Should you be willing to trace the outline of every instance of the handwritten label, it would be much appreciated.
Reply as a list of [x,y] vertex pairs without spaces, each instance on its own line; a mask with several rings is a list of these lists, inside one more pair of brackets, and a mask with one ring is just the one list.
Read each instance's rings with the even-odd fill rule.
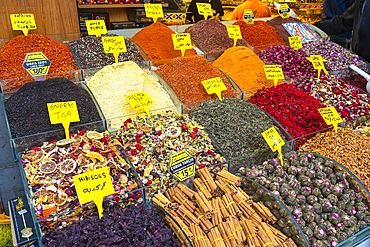
[[113,53],[113,54],[115,58],[115,63],[118,63],[118,59],[119,53],[127,51],[124,38],[123,36],[112,36],[108,37],[102,37],[102,41],[105,53]]
[[294,36],[292,37],[288,37],[289,39],[290,47],[297,50],[303,47],[302,44],[301,37],[299,36]]
[[192,49],[192,47],[190,35],[189,33],[182,33],[178,34],[172,34],[172,39],[174,47],[174,50],[181,50],[182,56],[186,55],[185,54],[186,49]]
[[27,53],[23,63],[23,66],[31,76],[35,78],[36,81],[41,80],[45,80],[49,70],[51,63],[45,55],[41,52],[34,52],[32,53]]
[[280,6],[279,13],[282,18],[289,18],[290,14],[290,9],[288,5],[286,4],[281,4]]
[[196,4],[198,11],[199,15],[203,15],[205,20],[207,20],[208,16],[213,16],[213,12],[211,6],[211,4],[209,3],[201,3],[197,2]]
[[87,32],[88,30],[88,35],[94,35],[98,37],[99,37],[103,34],[106,34],[107,32],[106,26],[104,20],[85,20],[86,24]]
[[181,181],[183,181],[195,175],[195,167],[196,159],[189,154],[188,151],[184,150],[182,151],[175,154],[171,155],[170,162],[170,172],[177,178]]
[[226,25],[229,37],[229,38],[234,39],[234,48],[236,45],[236,43],[238,39],[242,39],[241,31],[240,30],[240,26],[238,25]]
[[14,30],[22,30],[25,36],[29,35],[28,34],[28,30],[37,29],[36,24],[34,17],[34,15],[29,13],[25,13],[27,14],[10,14],[10,17],[13,31]]
[[328,61],[324,59],[323,59],[321,55],[311,55],[310,57],[306,57],[306,59],[310,61],[312,64],[314,68],[318,70],[318,78],[320,78],[321,70],[324,70],[325,74],[328,75],[330,75],[329,74],[325,68],[323,61],[324,62]]
[[216,77],[211,79],[205,80],[201,82],[209,95],[215,93],[222,102],[221,93],[221,92],[227,90],[227,88],[223,82],[220,77]]
[[103,215],[103,210],[102,203],[104,197],[116,193],[113,187],[111,178],[107,166],[102,168],[74,176],[73,179],[75,187],[80,204],[84,204],[93,201],[96,205],[98,209],[100,219]]
[[125,96],[126,99],[129,103],[135,110],[144,109],[148,116],[150,117],[149,108],[149,106],[154,104],[155,103],[148,94],[144,91],[141,91],[139,92]]
[[146,3],[148,4],[144,4],[145,9],[146,17],[151,18],[153,18],[153,21],[156,22],[158,18],[163,18],[163,11],[162,4],[156,4]]
[[264,69],[265,73],[267,79],[272,79],[274,82],[274,84],[276,87],[279,79],[284,79],[284,75],[282,69],[280,65],[264,65]]
[[273,152],[278,151],[280,158],[281,164],[283,165],[282,151],[281,149],[284,144],[285,146],[285,143],[275,128],[276,127],[271,127],[271,128],[262,133],[262,135],[269,146]]
[[70,122],[79,122],[80,120],[78,112],[78,109],[75,101],[70,101],[66,102],[61,102],[47,103],[48,113],[49,111],[49,116],[51,124],[62,124],[65,130],[66,139],[69,139],[69,128]]
[[244,16],[243,16],[246,23],[249,24],[254,24],[254,21],[255,17],[253,11],[250,9],[246,9],[244,12]]
[[317,109],[325,121],[327,125],[333,125],[334,127],[335,132],[337,133],[338,128],[338,124],[344,122],[343,120],[338,113],[334,106],[330,107]]

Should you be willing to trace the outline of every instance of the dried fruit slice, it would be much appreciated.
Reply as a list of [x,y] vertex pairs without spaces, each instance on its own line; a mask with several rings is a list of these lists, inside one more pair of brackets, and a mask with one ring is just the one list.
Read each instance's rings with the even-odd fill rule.
[[63,139],[58,141],[57,140],[56,145],[61,146],[63,146],[71,143],[75,140],[71,139]]
[[143,132],[147,133],[151,131],[153,131],[151,130],[153,129],[148,126],[140,124],[138,124],[139,129]]
[[171,137],[169,138],[174,138],[178,137],[181,133],[181,129],[178,127],[171,126],[167,128],[166,131],[167,136]]
[[44,152],[43,151],[39,151],[35,153],[34,154],[32,157],[32,164],[34,165],[41,161],[44,156]]
[[83,139],[82,140],[81,136],[78,136],[78,135],[74,137],[73,140],[73,144],[77,144],[81,143]]
[[91,131],[87,133],[87,137],[90,139],[98,140],[103,138],[104,136],[103,134],[95,131]]
[[38,190],[34,193],[34,197],[39,198],[43,197],[48,195],[50,193],[46,190],[44,189],[40,189]]
[[40,171],[45,174],[49,174],[54,172],[57,168],[57,164],[53,161],[47,161],[40,165]]
[[119,181],[124,184],[127,184],[128,180],[127,176],[123,174],[121,174],[119,178]]
[[96,149],[103,150],[104,150],[104,146],[102,142],[96,140],[92,140],[92,146],[96,148]]
[[84,144],[83,149],[83,151],[89,151],[91,147],[89,144]]
[[71,159],[67,159],[65,160],[61,163],[59,168],[61,173],[66,174],[68,174],[74,171],[77,165],[75,160]]
[[89,151],[84,154],[88,157],[93,158],[95,158],[102,162],[104,161],[104,157],[100,154],[96,152]]
[[53,197],[53,201],[56,206],[61,206],[65,204],[67,202],[68,196],[67,194],[63,192],[59,192],[58,194],[54,194]]
[[188,150],[192,156],[195,156],[199,151],[198,150],[194,148],[189,146],[189,147],[186,148],[187,152]]
[[48,152],[52,150],[56,145],[55,143],[52,143],[48,144],[44,145],[46,146],[41,147],[42,150],[46,152]]

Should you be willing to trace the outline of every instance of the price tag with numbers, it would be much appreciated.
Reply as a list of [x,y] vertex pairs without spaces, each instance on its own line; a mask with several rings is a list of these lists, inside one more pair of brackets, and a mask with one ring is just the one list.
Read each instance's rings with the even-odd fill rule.
[[124,38],[123,36],[111,36],[107,37],[102,37],[102,41],[105,53],[113,53],[113,54],[115,58],[115,63],[118,63],[118,59],[119,53],[127,51]]
[[330,107],[322,108],[318,109],[319,112],[323,118],[327,125],[333,125],[334,127],[335,132],[337,133],[338,128],[338,124],[344,122],[343,120],[338,113],[334,106]]
[[234,39],[234,48],[236,45],[236,43],[238,39],[242,39],[241,31],[240,30],[240,26],[238,25],[226,25],[229,37],[229,38]]
[[34,52],[30,53],[27,53],[23,63],[23,66],[31,76],[35,78],[36,81],[45,80],[46,80],[46,76],[48,73],[51,63],[49,59],[41,52]]
[[271,79],[274,81],[274,85],[276,86],[278,82],[279,79],[285,79],[284,74],[282,70],[281,65],[264,65],[264,69],[265,73],[267,79]]
[[80,120],[77,106],[76,101],[70,101],[66,102],[61,102],[47,103],[48,113],[49,111],[49,116],[51,124],[62,124],[65,130],[66,138],[67,139],[69,139],[69,128],[70,122],[79,122]]
[[13,31],[14,30],[22,30],[25,36],[29,35],[28,34],[28,30],[37,29],[36,24],[34,17],[34,15],[29,13],[25,13],[27,14],[10,14],[10,17]]
[[282,18],[289,18],[290,14],[290,9],[288,5],[289,4],[281,4],[280,6],[279,13]]
[[299,36],[291,36],[293,37],[288,37],[289,39],[290,47],[297,50],[303,47],[302,44],[301,37]]
[[222,102],[221,92],[227,90],[227,88],[220,77],[216,77],[211,79],[205,80],[201,82],[209,95],[215,93]]
[[181,50],[182,56],[186,55],[185,54],[186,49],[192,49],[192,47],[190,35],[189,33],[181,33],[177,34],[172,34],[172,38],[174,47],[174,50]]
[[88,31],[88,35],[94,35],[98,37],[99,37],[103,34],[106,34],[107,32],[106,26],[104,20],[85,20],[87,31]]
[[281,147],[286,144],[285,143],[275,128],[276,127],[271,127],[271,128],[262,133],[262,135],[269,146],[273,152],[278,151],[280,158],[281,163],[283,166],[282,152]]
[[153,21],[156,22],[158,18],[162,18],[164,17],[163,12],[162,4],[156,4],[146,3],[148,4],[144,4],[145,9],[146,17],[151,18],[153,18]]
[[308,59],[312,64],[314,68],[318,70],[318,78],[320,78],[321,70],[324,70],[325,74],[328,75],[330,75],[329,74],[325,68],[324,63],[328,60],[323,59],[321,55],[311,55],[310,57],[306,57],[307,61]]
[[196,159],[190,155],[188,151],[184,150],[172,155],[171,154],[170,163],[170,172],[181,181],[183,181],[195,175],[195,167]]
[[254,24],[254,21],[255,17],[253,11],[250,9],[246,9],[244,12],[244,21],[248,24]]
[[209,3],[201,3],[197,2],[196,4],[198,11],[199,15],[203,15],[205,20],[207,20],[208,16],[213,16],[213,12],[211,6],[211,4]]
[[140,91],[140,92],[135,93],[125,96],[126,99],[129,103],[135,110],[144,109],[148,116],[150,117],[149,108],[149,106],[154,104],[155,103],[148,94],[144,91]]

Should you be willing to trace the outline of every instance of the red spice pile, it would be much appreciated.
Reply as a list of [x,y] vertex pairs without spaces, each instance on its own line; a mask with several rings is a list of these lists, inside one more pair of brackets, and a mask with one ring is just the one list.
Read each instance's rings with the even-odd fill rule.
[[[306,93],[300,90],[292,84],[284,84],[260,90],[250,99],[248,101],[257,105],[267,112],[277,120],[287,131],[294,139],[317,131],[328,127],[318,111],[319,108],[324,108],[325,106],[321,105],[318,100]],[[301,146],[309,137],[300,139],[295,147]]]
[[244,21],[237,21],[232,25],[239,25],[243,38],[245,38],[254,49],[254,52],[258,54],[262,50],[267,50],[271,45],[286,44],[282,38],[276,30],[272,27],[268,25],[263,21],[254,21],[254,24],[248,24]]
[[[22,67],[26,54],[32,52],[42,52],[50,60],[51,64],[49,71],[49,75],[78,69],[77,65],[72,54],[67,46],[54,41],[47,37],[39,34],[29,34],[28,36],[18,35],[5,44],[0,50],[0,80],[3,80],[23,77],[23,79],[9,81],[7,84],[3,84],[3,90],[10,90],[18,88],[28,82],[33,80],[27,71]],[[65,74],[59,74],[58,77],[63,77]],[[48,76],[48,78],[55,77],[53,76]]]

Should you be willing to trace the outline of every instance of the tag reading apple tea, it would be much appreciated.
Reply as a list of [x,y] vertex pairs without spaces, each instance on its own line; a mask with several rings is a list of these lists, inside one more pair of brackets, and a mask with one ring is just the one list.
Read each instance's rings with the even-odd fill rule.
[[150,118],[149,106],[154,104],[155,103],[148,94],[144,91],[140,91],[140,92],[135,93],[125,96],[126,99],[129,103],[135,110],[144,109],[144,110]]
[[102,41],[105,53],[113,53],[113,54],[115,58],[115,63],[118,63],[118,59],[119,53],[127,51],[124,38],[123,36],[111,36],[107,37],[102,37]]
[[47,103],[48,113],[49,111],[49,116],[51,124],[62,124],[65,130],[66,139],[70,139],[69,134],[69,128],[70,122],[79,122],[80,120],[76,103],[75,101],[71,101],[67,102],[61,102]]
[[188,33],[182,33],[178,34],[172,34],[172,39],[174,47],[174,50],[181,50],[181,53],[183,57],[185,54],[186,49],[192,49],[190,34]]
[[281,4],[280,7],[279,11],[278,11],[281,17],[284,18],[289,18],[290,14],[290,9],[288,5],[286,4]]
[[271,79],[274,81],[274,85],[277,86],[278,80],[281,79],[285,79],[284,74],[282,70],[281,65],[264,65],[264,69],[265,73],[267,79]]
[[283,167],[282,149],[281,151],[281,149],[284,144],[285,146],[285,143],[275,128],[276,127],[271,127],[271,128],[262,133],[262,135],[269,146],[273,152],[278,151],[280,157],[280,161]]
[[86,24],[87,32],[88,30],[88,35],[96,35],[94,36],[99,37],[103,34],[106,34],[107,32],[106,26],[104,20],[85,20]]
[[244,16],[244,21],[248,24],[254,24],[254,21],[255,17],[253,11],[250,9],[246,9],[244,12],[243,18]]
[[46,80],[46,76],[48,73],[51,63],[45,55],[41,52],[34,52],[30,53],[27,53],[23,63],[23,66],[27,71],[35,80],[36,81],[42,81]]
[[207,20],[208,16],[213,16],[213,12],[211,6],[211,4],[209,3],[201,3],[197,2],[196,4],[198,11],[199,15],[203,15],[205,20]]
[[211,79],[205,80],[201,82],[209,95],[215,93],[218,97],[220,101],[222,101],[221,94],[221,92],[227,90],[227,88],[223,82],[220,77],[216,77]]
[[158,18],[162,18],[164,17],[163,12],[162,4],[155,4],[148,3],[144,4],[145,9],[146,17],[151,18],[153,18],[153,21],[156,22]]
[[100,219],[103,215],[103,209],[102,205],[104,197],[115,193],[110,175],[107,166],[99,169],[73,176],[73,180],[79,201],[81,205],[89,202],[94,201],[98,209]]
[[238,25],[226,25],[229,37],[230,38],[234,40],[234,46],[235,48],[238,39],[242,39],[241,31],[240,30],[240,26]]
[[10,17],[13,31],[14,30],[22,30],[22,31],[26,37],[28,34],[28,30],[37,29],[34,17],[34,15],[29,13],[25,13],[27,14],[10,14]]
[[293,37],[288,37],[289,39],[290,47],[297,50],[303,47],[302,44],[301,37],[299,36],[291,36]]
[[335,132],[337,133],[338,128],[338,124],[344,122],[343,120],[338,113],[334,106],[330,107],[323,108],[317,109],[325,121],[327,125],[333,125],[334,127]]
[[318,70],[318,78],[320,78],[321,70],[324,70],[325,74],[328,75],[330,75],[329,74],[325,68],[323,61],[324,62],[328,61],[324,59],[323,59],[321,55],[310,55],[310,57],[306,57],[307,61],[308,59],[312,64],[314,68]]

